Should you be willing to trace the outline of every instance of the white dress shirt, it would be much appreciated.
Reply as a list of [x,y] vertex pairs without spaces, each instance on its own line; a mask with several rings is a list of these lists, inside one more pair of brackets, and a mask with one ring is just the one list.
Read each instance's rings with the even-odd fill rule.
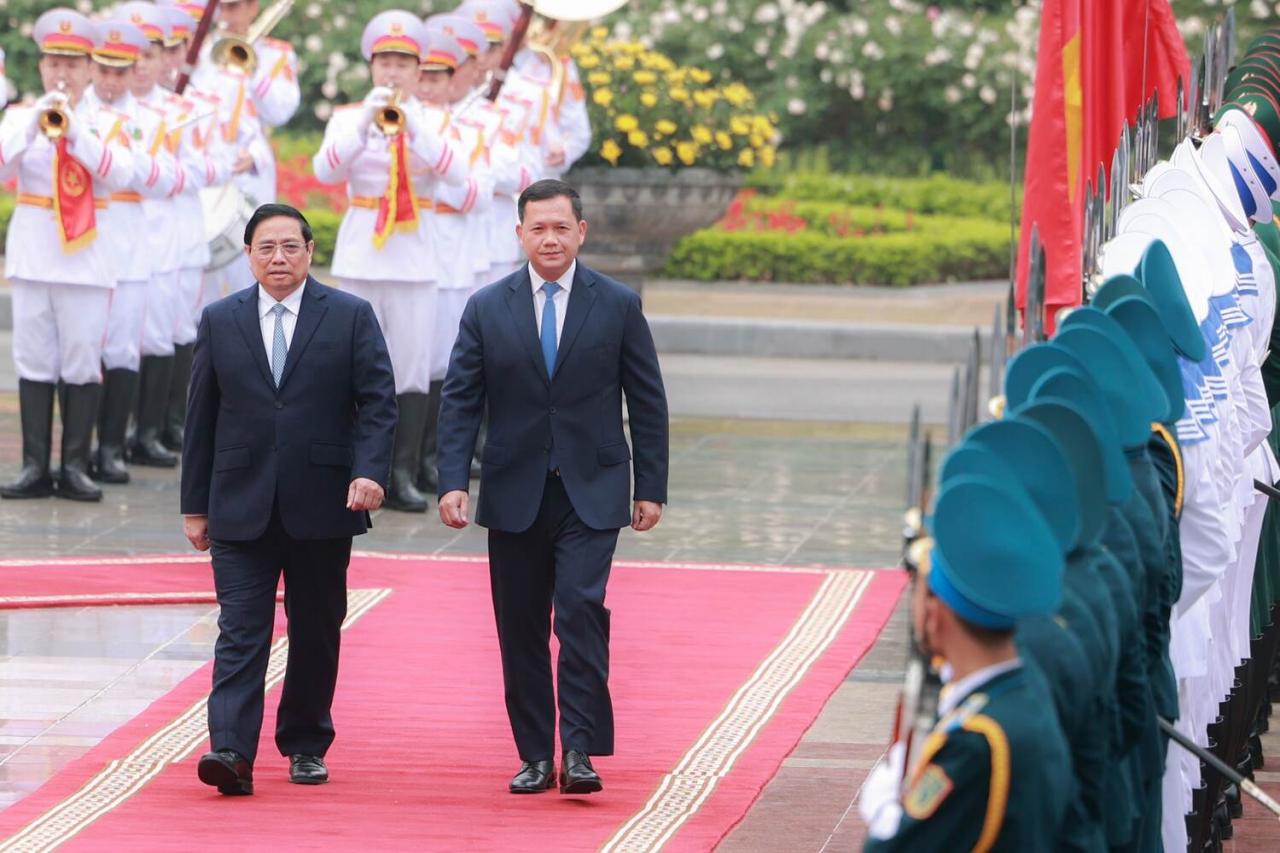
[[[561,289],[554,295],[553,302],[556,313],[556,340],[558,349],[563,330],[570,292],[576,271],[576,258],[563,276],[557,281]],[[546,281],[539,275],[530,262],[528,266],[534,298],[535,316],[539,338],[541,338],[543,313],[545,309],[546,295],[540,290]]]
[[286,309],[281,319],[287,349],[291,344],[305,287],[305,281],[280,303],[259,284],[258,290],[258,306],[261,332],[269,366],[274,370],[276,365],[271,364],[275,331],[275,320],[274,305],[283,304]]
[[1019,657],[1004,662],[979,669],[960,679],[943,687],[939,697],[938,708],[938,718],[944,717],[965,699],[984,685],[998,676],[1017,669],[1023,665]]

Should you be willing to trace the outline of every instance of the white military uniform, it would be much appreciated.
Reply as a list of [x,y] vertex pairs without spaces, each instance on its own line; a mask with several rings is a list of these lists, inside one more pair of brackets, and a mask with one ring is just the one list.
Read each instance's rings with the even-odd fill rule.
[[[259,39],[253,46],[258,61],[252,75],[247,75],[238,69],[219,67],[210,56],[218,36],[212,35],[203,45],[200,60],[192,79],[193,85],[217,95],[220,101],[220,118],[226,144],[233,146],[233,160],[241,148],[252,156],[253,166],[249,171],[234,175],[232,182],[255,206],[276,201],[277,168],[268,130],[286,124],[297,111],[300,101],[296,56],[289,42],[269,37]],[[205,272],[203,304],[254,283],[246,256],[237,256],[236,260],[222,268]]]
[[[8,228],[5,273],[13,288],[14,331],[13,351],[19,377],[42,382],[95,383],[100,379],[102,349],[111,295],[117,279],[109,248],[98,238],[77,247],[58,248],[62,242],[53,204],[54,144],[41,133],[37,124],[39,112],[33,105],[9,108],[0,124],[0,182],[17,176],[19,199]],[[67,153],[90,172],[94,197],[104,205],[111,193],[127,190],[134,174],[131,151],[121,143],[104,140],[112,120],[83,97],[71,112],[73,137]]]

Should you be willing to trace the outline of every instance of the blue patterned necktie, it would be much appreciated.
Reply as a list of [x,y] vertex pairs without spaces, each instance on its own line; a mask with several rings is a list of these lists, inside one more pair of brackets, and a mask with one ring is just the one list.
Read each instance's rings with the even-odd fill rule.
[[277,303],[272,309],[275,315],[275,321],[272,351],[272,373],[275,386],[279,387],[287,354],[287,347],[283,324],[283,317],[287,309],[283,304]]
[[546,282],[541,288],[546,297],[542,316],[541,335],[541,344],[548,377],[553,376],[556,363],[557,351],[557,318],[554,297],[562,287],[556,282]]

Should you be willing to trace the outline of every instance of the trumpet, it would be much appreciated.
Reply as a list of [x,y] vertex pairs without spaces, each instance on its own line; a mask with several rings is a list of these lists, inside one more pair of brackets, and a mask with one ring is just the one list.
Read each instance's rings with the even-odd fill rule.
[[[60,139],[66,134],[70,119],[69,115],[64,106],[53,106],[43,111],[38,120],[39,126],[46,138],[52,141],[56,141]],[[57,90],[65,99],[66,86],[65,82],[59,81]]]
[[389,138],[401,133],[404,129],[406,121],[404,110],[400,105],[402,100],[402,93],[400,89],[396,88],[387,104],[380,108],[374,116],[374,122],[382,133]]
[[252,76],[258,67],[258,57],[253,45],[277,26],[286,17],[295,0],[278,0],[255,20],[244,37],[229,35],[222,36],[212,47],[211,58],[217,64],[224,67],[233,67],[240,70],[247,76]]

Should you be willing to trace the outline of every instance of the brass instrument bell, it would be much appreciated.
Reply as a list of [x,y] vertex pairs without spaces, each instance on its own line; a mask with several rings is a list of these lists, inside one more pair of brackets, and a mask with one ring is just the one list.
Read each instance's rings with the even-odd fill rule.
[[397,135],[404,130],[406,119],[404,111],[401,106],[402,94],[400,89],[396,87],[389,102],[379,109],[375,115],[374,122],[384,135],[390,137]]
[[[53,106],[43,111],[38,119],[39,127],[46,138],[55,142],[65,136],[70,120],[68,113],[62,106]],[[66,83],[60,81],[58,85],[58,92],[65,95]]]

